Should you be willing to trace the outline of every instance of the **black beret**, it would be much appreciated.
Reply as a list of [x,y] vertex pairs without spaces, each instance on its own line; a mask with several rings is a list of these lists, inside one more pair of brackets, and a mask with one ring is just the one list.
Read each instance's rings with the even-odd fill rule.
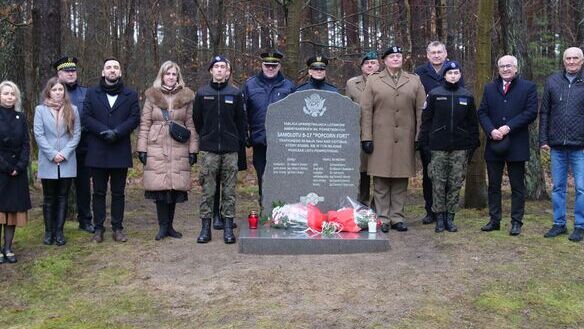
[[442,75],[445,76],[448,71],[451,70],[458,69],[460,70],[461,68],[459,63],[455,61],[449,61],[445,63],[442,70]]
[[78,59],[75,57],[62,57],[53,63],[53,67],[58,71],[60,70],[69,71],[76,71],[77,67]]
[[386,56],[387,56],[391,54],[398,53],[402,54],[402,50],[401,47],[397,46],[391,46],[393,47],[389,47],[384,53],[382,57],[383,60]]
[[215,55],[211,60],[209,64],[208,70],[211,70],[215,63],[222,62],[226,62],[224,63],[229,64],[229,62],[224,56],[220,55]]

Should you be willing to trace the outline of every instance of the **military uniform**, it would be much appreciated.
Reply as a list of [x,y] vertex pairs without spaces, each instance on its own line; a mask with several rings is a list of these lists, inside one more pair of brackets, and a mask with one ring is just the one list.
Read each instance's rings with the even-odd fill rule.
[[[325,76],[321,79],[316,79],[311,76],[308,81],[300,85],[296,89],[296,91],[301,91],[314,89],[318,90],[322,90],[334,92],[339,92],[337,87],[325,81]],[[328,64],[328,59],[323,56],[312,56],[307,60],[306,64],[309,70],[309,75],[311,70],[326,71],[326,67]]]

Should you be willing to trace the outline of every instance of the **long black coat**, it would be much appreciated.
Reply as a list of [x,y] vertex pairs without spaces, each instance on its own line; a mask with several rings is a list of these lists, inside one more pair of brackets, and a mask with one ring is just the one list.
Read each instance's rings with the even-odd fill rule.
[[[83,106],[84,110],[82,122],[88,133],[87,140],[88,149],[86,157],[86,166],[98,168],[127,168],[132,167],[132,159],[130,135],[135,128],[139,125],[140,119],[140,114],[138,94],[134,91],[124,87],[116,100],[113,107],[110,107],[106,93],[98,86],[88,90],[86,96]],[[118,135],[117,141],[111,144],[107,142],[100,137],[100,133],[109,129],[115,129]]]
[[[516,77],[512,82],[506,95],[503,95],[503,83],[501,78],[496,79],[485,86],[481,104],[478,111],[479,121],[487,137],[487,141],[484,156],[486,161],[528,161],[530,157],[529,134],[528,125],[536,119],[538,106],[537,92],[536,83]],[[504,125],[509,126],[510,149],[505,156],[500,156],[494,153],[491,148],[491,131]]]
[[[24,114],[13,110],[0,107],[0,196],[0,212],[23,212],[31,208],[31,202],[29,193],[27,173],[26,169],[29,163],[29,155],[30,149],[28,128]],[[9,175],[16,169],[18,175],[14,176]]]

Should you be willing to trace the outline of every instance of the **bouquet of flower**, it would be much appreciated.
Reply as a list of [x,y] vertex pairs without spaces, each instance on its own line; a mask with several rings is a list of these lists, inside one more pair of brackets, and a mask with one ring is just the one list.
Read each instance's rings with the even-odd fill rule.
[[378,219],[376,213],[370,208],[357,201],[356,201],[349,197],[346,197],[341,204],[342,209],[352,209],[355,223],[362,229],[368,229],[368,223],[372,222],[376,223]]
[[277,228],[289,229],[296,230],[305,230],[307,226],[308,211],[306,206],[301,203],[295,203],[297,204],[283,205],[277,206],[273,208],[272,213],[271,219],[272,223],[272,227]]

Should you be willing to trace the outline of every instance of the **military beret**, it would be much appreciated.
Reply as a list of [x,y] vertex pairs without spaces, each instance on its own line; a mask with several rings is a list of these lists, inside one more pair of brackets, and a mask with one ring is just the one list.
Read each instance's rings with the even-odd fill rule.
[[401,47],[397,46],[391,46],[393,47],[389,47],[384,53],[382,57],[383,60],[386,56],[396,53],[402,53],[402,51]]
[[378,55],[376,51],[370,51],[366,53],[365,53],[363,57],[362,56],[361,66],[367,60],[376,60],[378,59]]
[[284,56],[280,51],[276,50],[271,50],[260,53],[260,56],[262,60],[262,64],[279,64]]
[[229,62],[224,56],[220,55],[215,55],[211,60],[209,64],[209,66],[208,70],[211,70],[214,65],[215,64],[219,62],[225,62],[227,65]]
[[309,58],[306,62],[307,66],[311,69],[318,68],[325,68],[328,64],[328,60],[326,57],[322,56],[318,55],[320,56],[313,56]]
[[460,70],[461,68],[459,63],[455,61],[449,61],[445,63],[442,70],[442,75],[445,76],[448,71],[451,70],[459,69]]
[[62,57],[53,63],[53,67],[58,71],[60,70],[69,71],[75,71],[77,70],[77,66],[78,60],[76,57]]

